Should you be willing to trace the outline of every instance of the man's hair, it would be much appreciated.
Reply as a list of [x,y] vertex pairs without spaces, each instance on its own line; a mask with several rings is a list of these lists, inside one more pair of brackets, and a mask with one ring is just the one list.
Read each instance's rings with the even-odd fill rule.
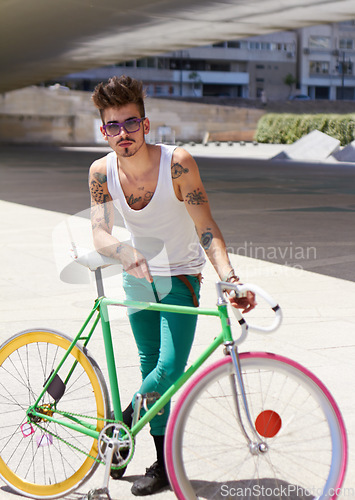
[[119,107],[133,103],[138,106],[141,117],[145,117],[144,99],[145,95],[142,82],[127,76],[123,75],[119,77],[115,76],[111,78],[105,83],[101,82],[96,86],[92,95],[92,99],[95,106],[99,109],[102,120],[103,118],[103,113],[105,109],[113,107]]

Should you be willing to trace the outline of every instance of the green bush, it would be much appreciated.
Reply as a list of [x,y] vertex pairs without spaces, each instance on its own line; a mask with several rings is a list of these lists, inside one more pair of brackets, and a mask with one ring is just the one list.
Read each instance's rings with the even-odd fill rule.
[[317,114],[311,115],[305,114],[301,115],[297,114],[281,114],[271,113],[265,115],[259,120],[255,139],[261,143],[286,144],[291,144],[305,135],[314,130],[318,130],[326,134],[339,140],[342,146],[346,145],[355,140],[355,115],[349,114],[345,115],[329,114]]

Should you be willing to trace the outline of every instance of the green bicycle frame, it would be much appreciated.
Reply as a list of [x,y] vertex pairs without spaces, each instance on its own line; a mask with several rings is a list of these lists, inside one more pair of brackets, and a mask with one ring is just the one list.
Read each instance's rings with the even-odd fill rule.
[[[84,340],[84,348],[88,344],[100,320],[101,322],[110,387],[115,420],[122,421],[122,413],[117,373],[109,317],[108,307],[113,305],[155,311],[164,311],[185,314],[203,315],[219,317],[222,327],[222,331],[180,377],[152,406],[138,421],[131,429],[132,436],[137,435],[144,426],[155,417],[157,413],[161,410],[181,387],[222,343],[233,342],[226,303],[217,305],[217,309],[172,305],[124,300],[117,301],[102,297],[95,301],[94,307],[87,318],[57,367],[46,382],[42,391],[36,401],[28,410],[28,415],[43,418],[43,413],[37,410],[45,393],[78,341]],[[91,425],[64,412],[60,414],[67,417],[68,421],[60,420],[46,414],[45,419],[98,439],[99,433],[96,429],[96,425]],[[83,335],[96,312],[98,313],[87,336]],[[77,360],[73,365],[66,378],[65,385],[76,368]]]

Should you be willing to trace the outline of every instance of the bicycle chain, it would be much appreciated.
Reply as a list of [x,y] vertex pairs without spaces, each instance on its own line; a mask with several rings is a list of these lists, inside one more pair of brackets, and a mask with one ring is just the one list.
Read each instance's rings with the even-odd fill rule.
[[[44,432],[49,434],[54,437],[68,446],[85,455],[89,458],[96,462],[105,466],[105,462],[98,458],[99,457],[94,457],[88,453],[81,449],[71,443],[67,442],[65,439],[54,433],[48,429],[46,429],[37,423],[32,421],[33,424]],[[54,412],[63,415],[67,415],[77,417],[85,418],[95,420],[103,421],[107,423],[115,423],[115,420],[89,416],[75,413],[68,412],[64,412],[59,410],[54,410]],[[119,470],[120,467],[111,463],[111,469]]]

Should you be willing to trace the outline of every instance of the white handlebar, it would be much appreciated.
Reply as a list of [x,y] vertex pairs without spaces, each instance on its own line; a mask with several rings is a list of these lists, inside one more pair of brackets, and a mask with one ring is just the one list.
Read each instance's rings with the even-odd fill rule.
[[280,307],[273,297],[257,285],[251,284],[240,284],[228,283],[228,289],[235,293],[239,297],[245,296],[246,292],[250,291],[261,297],[268,303],[275,314],[274,321],[270,325],[266,327],[248,323],[248,329],[256,332],[265,333],[270,333],[276,330],[280,326],[282,319],[282,312]]

